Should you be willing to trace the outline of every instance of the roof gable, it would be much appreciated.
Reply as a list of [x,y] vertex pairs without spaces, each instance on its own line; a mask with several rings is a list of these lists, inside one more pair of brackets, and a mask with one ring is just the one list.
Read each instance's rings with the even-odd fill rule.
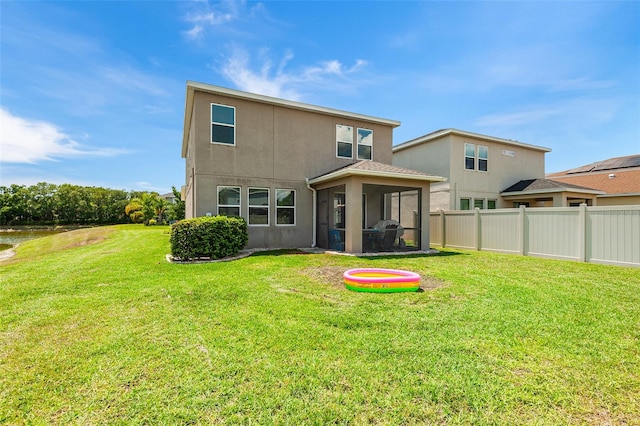
[[442,129],[402,143],[393,147],[393,152],[401,151],[408,148],[437,140],[450,135],[454,135],[482,140],[487,142],[491,142],[534,150],[544,152],[551,152],[550,148],[527,144],[517,141],[490,136],[451,128],[449,129]]

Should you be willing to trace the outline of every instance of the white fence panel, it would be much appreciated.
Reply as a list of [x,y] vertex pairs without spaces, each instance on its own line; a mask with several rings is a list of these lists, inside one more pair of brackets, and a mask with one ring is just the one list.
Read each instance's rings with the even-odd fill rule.
[[525,222],[526,254],[546,257],[580,260],[579,208],[547,208],[545,209],[527,209]]
[[429,223],[430,227],[429,232],[430,240],[430,244],[443,246],[443,226],[444,214],[436,213],[431,213]]
[[488,210],[480,211],[480,248],[483,250],[512,253],[520,253],[521,237],[520,222],[521,222],[519,209],[501,209],[499,210]]
[[438,212],[430,214],[430,227],[431,243],[439,246],[493,251],[618,265],[640,267],[640,206],[623,206],[589,207],[584,205],[579,207],[557,208],[526,208],[512,209]]
[[597,263],[624,265],[640,265],[640,206],[622,206],[618,207],[594,207],[588,209],[586,224],[588,238],[586,242],[587,246],[586,260]]
[[445,237],[446,245],[451,247],[475,249],[475,236],[476,232],[475,219],[475,211],[467,211],[461,212],[457,211],[455,212],[448,212],[445,217],[445,222],[444,226],[445,230]]

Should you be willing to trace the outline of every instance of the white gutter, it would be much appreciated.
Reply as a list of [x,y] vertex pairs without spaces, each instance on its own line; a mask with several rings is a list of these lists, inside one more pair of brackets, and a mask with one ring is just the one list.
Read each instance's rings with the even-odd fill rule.
[[353,176],[382,177],[386,178],[409,179],[436,182],[444,182],[448,179],[444,177],[421,174],[412,175],[412,174],[392,172],[376,171],[352,169],[347,168],[311,179],[307,179],[307,184],[311,183],[316,184],[348,176]]
[[311,247],[314,248],[316,247],[317,239],[317,191],[309,185],[309,178],[306,178],[306,183],[307,187],[312,193],[312,242]]

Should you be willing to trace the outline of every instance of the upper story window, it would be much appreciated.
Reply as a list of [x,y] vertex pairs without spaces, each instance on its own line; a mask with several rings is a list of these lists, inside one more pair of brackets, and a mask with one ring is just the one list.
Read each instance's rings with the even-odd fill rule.
[[475,145],[473,144],[465,143],[464,147],[465,151],[464,150],[465,158],[465,169],[468,170],[475,170]]
[[241,188],[232,186],[217,186],[218,198],[217,214],[225,216],[233,216],[240,217],[240,196]]
[[[465,166],[465,170],[469,170],[488,171],[488,147],[484,146],[477,146],[477,156],[476,153],[476,144],[465,143],[464,146]],[[476,157],[477,159],[477,170],[476,167]]]
[[235,145],[235,107],[217,104],[211,104],[211,142],[229,145]]
[[353,126],[339,125],[339,123],[336,127],[336,142],[337,144],[336,149],[337,149],[336,153],[337,157],[342,158],[353,158]]
[[478,146],[478,170],[481,171],[488,171],[488,148],[485,146]]
[[373,138],[373,130],[358,128],[357,131],[357,154],[358,160],[372,160]]

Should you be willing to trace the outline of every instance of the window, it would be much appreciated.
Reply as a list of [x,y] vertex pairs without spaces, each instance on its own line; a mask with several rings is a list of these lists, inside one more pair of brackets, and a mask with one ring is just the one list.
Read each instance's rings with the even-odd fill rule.
[[489,199],[487,202],[487,208],[490,209],[496,209],[497,203],[497,201],[492,199]]
[[269,189],[265,188],[248,188],[248,225],[269,225]]
[[474,210],[475,208],[483,210],[484,208],[484,199],[474,199]]
[[475,170],[475,146],[476,145],[472,144],[465,143],[465,169],[468,170]]
[[235,145],[235,107],[216,104],[211,104],[211,120],[212,124],[211,129],[211,142],[230,145]]
[[276,225],[295,225],[295,190],[287,189],[276,189],[276,214],[277,218]]
[[485,146],[478,146],[478,170],[481,171],[488,171],[488,148]]
[[217,188],[218,194],[218,215],[229,216],[240,216],[240,193],[241,189],[240,187],[224,186],[220,186]]
[[337,157],[342,158],[353,158],[353,126],[337,125],[336,126],[337,155]]
[[470,199],[468,198],[461,198],[460,201],[460,210],[470,210]]
[[373,131],[367,129],[357,128],[357,149],[358,151],[357,156],[359,160],[372,160],[373,135]]

